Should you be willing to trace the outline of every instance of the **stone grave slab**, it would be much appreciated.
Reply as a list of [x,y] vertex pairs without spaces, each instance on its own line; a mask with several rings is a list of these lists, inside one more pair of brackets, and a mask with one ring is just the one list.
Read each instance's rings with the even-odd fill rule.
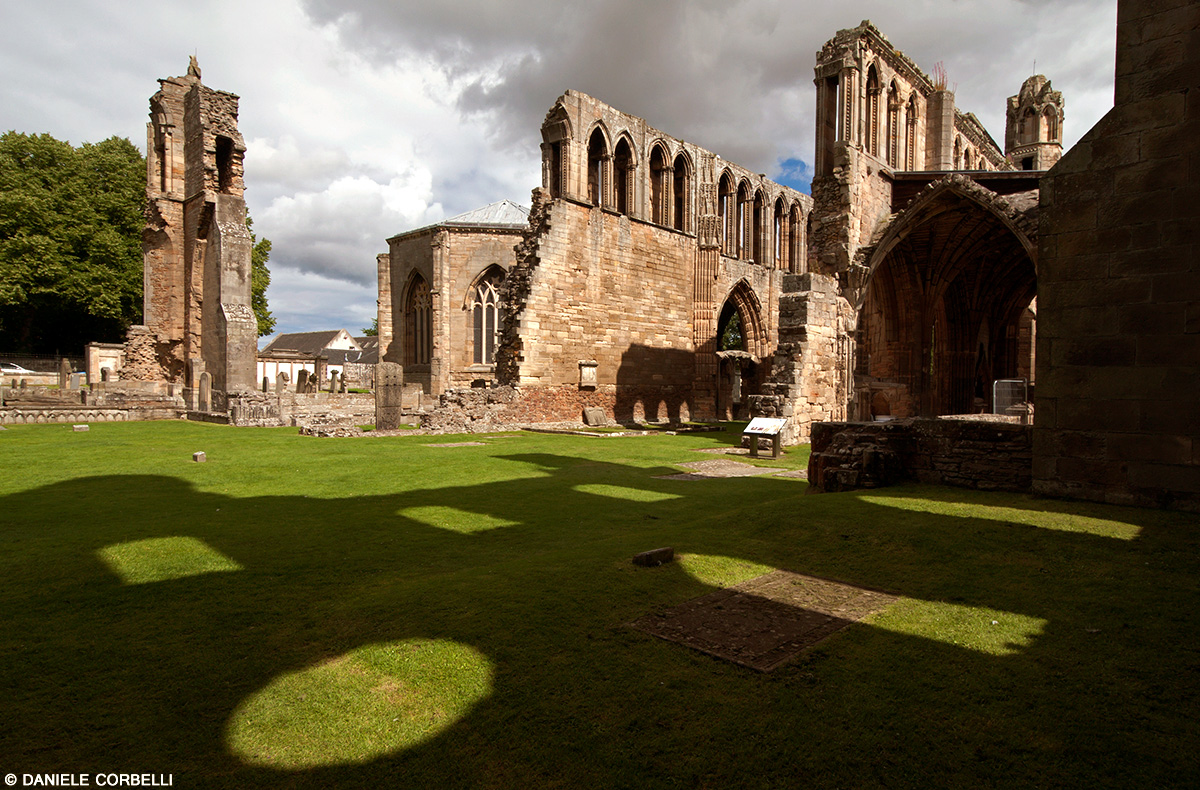
[[771,473],[778,470],[770,468],[756,466],[726,459],[709,460],[679,463],[680,466],[694,470],[693,472],[659,476],[658,479],[689,480],[700,480],[736,477],[757,476]]
[[868,615],[882,610],[897,600],[898,596],[834,581],[780,570],[692,600],[668,610],[646,615],[630,624],[638,630],[762,672],[769,672],[791,660],[807,648]]

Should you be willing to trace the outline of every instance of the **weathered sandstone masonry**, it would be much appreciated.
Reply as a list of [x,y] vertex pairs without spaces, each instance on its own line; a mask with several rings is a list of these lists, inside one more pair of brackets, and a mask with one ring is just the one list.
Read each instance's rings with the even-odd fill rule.
[[507,201],[501,201],[427,227],[409,231],[388,239],[389,254],[379,257],[379,346],[385,361],[403,364],[405,381],[420,385],[425,393],[435,395],[449,389],[494,381],[501,308],[501,284],[514,263],[514,247],[520,240],[528,222],[528,209]]
[[812,446],[808,474],[810,485],[815,491],[839,491],[878,487],[905,481],[912,481],[985,490],[1028,491],[1030,487],[1031,431],[1029,426],[1006,422],[963,419],[911,419],[873,423],[817,423],[812,428]]
[[[204,87],[194,58],[185,76],[160,80],[160,89],[151,99],[147,146],[147,224],[143,234],[144,268],[144,323],[148,332],[139,328],[131,339],[137,361],[125,378],[182,382],[190,390],[185,396],[195,401],[201,373],[208,372],[215,394],[254,391],[257,325],[250,303],[250,265],[251,239],[246,223],[242,159],[246,147],[237,126],[238,96]],[[155,366],[143,358],[150,339],[154,344]]]
[[[1021,355],[1021,327],[1032,336],[1031,304],[1035,294],[1036,175],[1013,173],[1013,165],[972,114],[959,111],[942,77],[932,80],[868,22],[840,32],[817,54],[817,103],[816,166],[807,253],[811,272],[832,279],[793,284],[812,293],[788,293],[780,317],[780,349],[769,381],[751,405],[754,415],[788,417],[785,441],[807,439],[810,424],[824,420],[973,412],[989,406],[991,381],[1031,370],[1028,339]],[[1032,107],[1061,120],[1061,97],[1043,77],[1033,77],[1016,97],[1012,123],[1022,123]],[[1023,133],[1012,140],[1037,146],[1049,156],[1054,144]]]
[[1119,2],[1114,107],[1043,178],[1040,229],[1038,364],[1033,471],[1035,492],[1112,502],[1200,510],[1200,245],[1200,49],[1197,45],[1197,5],[1191,1],[1145,2]]
[[[543,122],[543,188],[535,191],[528,230],[517,250],[517,261],[502,290],[503,313],[496,376],[504,384],[556,393],[542,401],[562,409],[561,419],[577,419],[583,407],[598,400],[617,420],[641,413],[679,419],[730,416],[746,403],[742,391],[754,391],[767,374],[778,336],[778,307],[784,274],[805,271],[804,232],[811,199],[662,132],[585,94],[569,91],[558,100]],[[741,327],[741,354],[720,362],[718,340],[735,315]]]

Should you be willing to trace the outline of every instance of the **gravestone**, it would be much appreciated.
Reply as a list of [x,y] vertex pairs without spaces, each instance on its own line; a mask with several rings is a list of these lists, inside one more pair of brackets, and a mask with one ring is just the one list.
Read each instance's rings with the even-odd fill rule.
[[344,371],[340,379],[340,387],[339,392],[343,394],[347,392],[348,387],[345,373]]
[[376,365],[376,385],[375,389],[376,407],[375,425],[377,430],[394,430],[401,424],[404,381],[404,368],[397,363],[381,362]]
[[307,392],[307,384],[308,372],[302,368],[297,374],[296,387],[296,393],[303,394]]
[[58,374],[58,387],[65,390],[68,386],[68,382],[71,371],[71,367],[68,360],[66,358],[62,358],[60,364]]
[[599,407],[588,407],[583,410],[584,422],[590,426],[606,426],[608,422],[603,408]]
[[285,372],[279,372],[276,378],[275,391],[277,395],[286,391],[289,378],[288,374]]
[[268,376],[263,376],[262,381],[262,393],[268,393],[270,384]]
[[207,412],[211,411],[212,402],[211,387],[211,375],[206,370],[200,374],[199,385],[199,395],[198,410],[202,412]]
[[84,373],[71,373],[69,377],[68,389],[72,391],[77,391],[81,389],[84,383],[86,376]]
[[89,425],[85,424],[74,424],[73,427],[73,432],[89,432]]

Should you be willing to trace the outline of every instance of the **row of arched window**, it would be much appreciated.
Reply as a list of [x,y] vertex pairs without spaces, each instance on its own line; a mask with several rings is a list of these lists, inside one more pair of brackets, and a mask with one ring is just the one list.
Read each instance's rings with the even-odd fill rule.
[[[687,155],[681,152],[672,159],[664,143],[656,143],[651,150],[648,179],[648,213],[637,210],[637,161],[628,137],[621,135],[610,157],[608,142],[602,129],[596,127],[588,138],[587,159],[587,199],[592,205],[607,208],[629,216],[636,216],[679,231],[693,231],[687,208],[690,201],[692,167]],[[551,183],[552,194],[559,195],[562,188],[555,176]],[[556,144],[554,151],[556,156],[562,156]],[[550,172],[557,173],[559,169],[555,164]]]
[[1018,123],[1017,145],[1025,145],[1040,142],[1057,142],[1059,137],[1058,127],[1059,123],[1058,110],[1052,106],[1048,106],[1040,114],[1034,107],[1026,107]]
[[724,170],[718,182],[717,204],[721,251],[727,257],[753,261],[762,265],[798,273],[804,271],[804,229],[802,211],[799,202],[789,202],[781,195],[772,204],[761,189],[752,190],[749,181],[744,178],[737,184],[729,170]]
[[[694,232],[695,225],[689,209],[692,203],[693,170],[690,158],[682,151],[672,158],[668,149],[661,141],[651,147],[647,188],[648,217],[635,210],[637,189],[636,161],[630,141],[624,135],[619,138],[611,158],[608,154],[608,143],[603,130],[597,126],[588,138],[587,159],[587,200],[591,205],[607,208],[683,232]],[[724,170],[719,182],[718,201],[720,244],[724,255],[798,272],[803,270],[803,213],[798,201],[787,201],[782,195],[771,204],[762,189],[752,190],[747,178],[736,183],[729,170]],[[551,162],[551,194],[559,194],[561,168],[559,162]],[[554,143],[551,150],[554,158],[562,155],[559,145]]]
[[909,94],[907,101],[902,100],[898,83],[893,79],[884,92],[877,68],[873,63],[868,70],[866,87],[867,93],[864,122],[865,135],[864,146],[869,153],[885,161],[894,169],[913,170],[919,166],[917,155],[917,127],[919,120],[919,110],[915,91]]
[[[469,287],[464,306],[471,315],[470,356],[474,365],[494,365],[499,331],[500,287],[506,272],[499,266],[493,264]],[[432,357],[432,325],[431,294],[428,282],[419,272],[413,272],[409,279],[404,305],[404,365],[427,365]]]
[[[872,63],[867,72],[863,146],[867,152],[884,161],[892,168],[902,170],[914,170],[922,166],[917,149],[919,110],[916,91],[912,91],[905,101],[895,78],[884,89],[876,66]],[[983,153],[973,148],[960,134],[955,134],[953,153],[953,170],[990,170],[995,169]]]

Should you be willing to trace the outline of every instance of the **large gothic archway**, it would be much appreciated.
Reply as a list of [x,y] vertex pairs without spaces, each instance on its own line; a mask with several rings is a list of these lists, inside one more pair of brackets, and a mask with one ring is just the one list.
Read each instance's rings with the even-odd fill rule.
[[1015,376],[1028,366],[1020,362],[1021,319],[1036,294],[1036,192],[1001,197],[961,176],[952,176],[928,187],[884,230],[868,256],[868,280],[859,293],[857,391],[860,402],[884,403],[893,416],[969,413],[991,406],[991,381]]
[[760,302],[750,285],[744,279],[737,282],[723,301],[717,324],[716,353],[718,358],[716,390],[718,415],[724,419],[737,419],[743,417],[748,396],[759,392],[765,371],[762,363],[769,352],[769,345]]

